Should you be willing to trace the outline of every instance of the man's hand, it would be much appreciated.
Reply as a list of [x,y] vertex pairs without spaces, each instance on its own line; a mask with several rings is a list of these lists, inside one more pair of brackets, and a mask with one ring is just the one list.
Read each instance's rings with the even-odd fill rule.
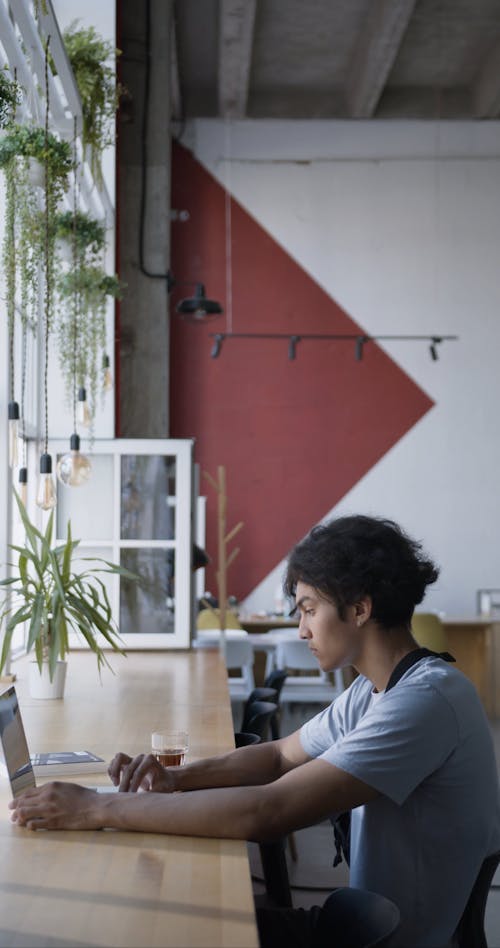
[[177,789],[175,785],[175,770],[163,768],[152,754],[142,754],[132,759],[131,757],[123,753],[117,753],[111,762],[108,769],[108,773],[114,785],[119,787],[119,792],[135,792],[139,790],[158,792],[173,792]]
[[85,830],[101,828],[103,824],[100,814],[99,794],[92,790],[73,784],[58,782],[51,782],[39,788],[31,788],[12,800],[8,806],[12,810],[11,821],[30,830],[47,829],[74,829]]

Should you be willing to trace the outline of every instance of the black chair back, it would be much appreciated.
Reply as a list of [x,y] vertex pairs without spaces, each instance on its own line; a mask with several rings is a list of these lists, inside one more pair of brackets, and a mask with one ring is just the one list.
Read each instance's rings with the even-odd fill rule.
[[235,742],[235,747],[237,748],[256,744],[261,743],[261,737],[257,734],[245,732],[235,732],[234,736]]
[[492,880],[500,861],[500,852],[495,852],[484,860],[455,933],[453,941],[454,948],[488,948],[484,929],[484,922],[487,899]]
[[381,948],[392,945],[397,946],[397,932],[400,922],[400,910],[392,901],[381,895],[370,891],[352,888],[339,888],[328,897],[320,910],[314,932],[312,948],[352,948]]
[[276,741],[280,736],[279,722],[280,723],[279,701],[281,692],[287,676],[286,670],[280,669],[273,669],[266,678],[264,683],[266,687],[273,688],[276,692],[276,703],[278,706],[278,710],[276,714],[270,721],[271,738]]
[[262,701],[277,704],[277,692],[274,688],[264,687],[258,687],[253,689],[244,705],[241,727],[241,731],[245,732],[249,730],[248,723],[253,703],[257,701]]
[[254,701],[250,707],[247,721],[246,722],[246,730],[252,733],[259,735],[262,740],[266,740],[271,720],[276,713],[277,709],[277,705],[273,703],[261,701]]

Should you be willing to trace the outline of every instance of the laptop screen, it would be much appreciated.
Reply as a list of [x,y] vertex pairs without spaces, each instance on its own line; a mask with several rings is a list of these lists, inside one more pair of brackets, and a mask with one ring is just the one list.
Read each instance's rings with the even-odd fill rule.
[[26,789],[36,785],[17,697],[15,687],[10,687],[4,693],[0,694],[0,747],[14,798]]

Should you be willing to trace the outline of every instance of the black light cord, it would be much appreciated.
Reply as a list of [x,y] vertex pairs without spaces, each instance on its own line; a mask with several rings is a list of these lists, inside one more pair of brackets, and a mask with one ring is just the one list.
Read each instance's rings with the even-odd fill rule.
[[76,281],[76,277],[78,269],[77,264],[77,238],[76,234],[77,224],[77,190],[78,186],[77,181],[77,119],[74,115],[74,137],[73,141],[74,155],[74,178],[73,201],[72,244],[72,252],[73,274],[75,282],[72,304],[73,332],[72,331],[73,341],[72,363],[73,389],[72,397],[73,419],[73,433],[77,432],[76,422],[77,380],[77,356],[79,305],[79,291]]
[[50,39],[49,34],[45,47],[45,93],[46,97],[45,120],[45,237],[45,342],[44,365],[44,422],[45,426],[44,441],[44,453],[48,454],[48,371],[49,349],[49,318],[52,294],[49,251],[50,229],[49,202],[49,189],[50,173],[48,153],[49,99],[48,70],[48,54]]

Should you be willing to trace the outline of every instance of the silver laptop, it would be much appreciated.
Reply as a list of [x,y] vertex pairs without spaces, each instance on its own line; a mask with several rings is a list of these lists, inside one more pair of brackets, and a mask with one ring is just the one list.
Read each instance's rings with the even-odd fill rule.
[[[36,786],[35,776],[31,762],[29,750],[15,688],[12,686],[0,695],[0,747],[6,772],[10,783],[14,798],[27,789]],[[110,783],[106,785],[89,788],[102,792],[113,792],[119,789]]]

